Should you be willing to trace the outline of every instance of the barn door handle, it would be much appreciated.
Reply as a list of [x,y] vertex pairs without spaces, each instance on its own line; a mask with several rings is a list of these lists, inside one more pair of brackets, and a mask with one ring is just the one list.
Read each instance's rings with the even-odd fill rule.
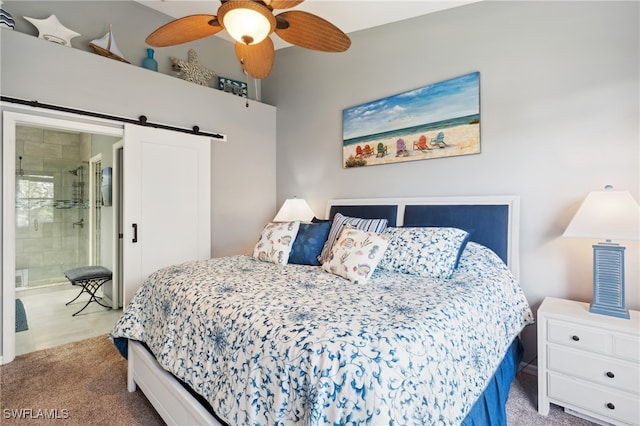
[[138,225],[134,223],[133,225],[132,223],[133,231],[133,236],[132,243],[137,243],[138,241]]

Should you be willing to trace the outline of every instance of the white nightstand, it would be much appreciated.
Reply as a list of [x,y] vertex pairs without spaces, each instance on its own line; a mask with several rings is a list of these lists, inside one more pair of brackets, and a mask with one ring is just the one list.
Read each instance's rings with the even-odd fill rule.
[[630,320],[589,313],[589,304],[547,297],[539,308],[537,317],[538,367],[538,412],[543,415],[549,414],[549,404],[554,403],[577,415],[617,425],[640,425],[640,312],[630,310]]

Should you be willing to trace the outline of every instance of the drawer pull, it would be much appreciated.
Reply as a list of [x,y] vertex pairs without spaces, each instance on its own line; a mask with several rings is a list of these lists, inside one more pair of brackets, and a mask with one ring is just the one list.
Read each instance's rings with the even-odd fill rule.
[[606,404],[606,407],[612,410],[613,410],[615,409],[615,405],[612,403],[610,402]]
[[610,371],[606,373],[606,376],[610,378],[614,378],[615,376],[616,375],[612,372]]
[[574,335],[571,337],[573,341],[577,341],[576,342],[580,340],[579,336],[575,335]]

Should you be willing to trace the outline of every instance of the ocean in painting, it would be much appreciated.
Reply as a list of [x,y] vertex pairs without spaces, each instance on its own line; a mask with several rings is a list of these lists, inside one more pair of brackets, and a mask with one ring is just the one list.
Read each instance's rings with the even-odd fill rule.
[[347,139],[343,141],[343,146],[347,146],[357,144],[370,143],[383,139],[401,137],[412,134],[424,133],[435,130],[445,130],[445,129],[462,125],[479,122],[480,114],[473,114],[461,117],[448,119],[430,123],[418,125],[410,127],[398,129]]

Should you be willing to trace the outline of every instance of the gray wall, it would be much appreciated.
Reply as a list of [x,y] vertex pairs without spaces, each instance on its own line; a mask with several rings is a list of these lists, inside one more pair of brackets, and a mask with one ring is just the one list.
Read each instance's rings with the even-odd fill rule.
[[[352,47],[343,54],[325,54],[292,47],[278,51],[276,65],[263,85],[263,99],[278,106],[278,138],[277,171],[278,205],[293,195],[307,199],[317,215],[323,215],[327,198],[515,194],[521,196],[521,281],[531,306],[536,309],[546,295],[591,302],[592,290],[592,241],[564,238],[560,236],[587,193],[610,184],[630,191],[636,200],[640,199],[639,122],[639,2],[495,2],[486,1],[352,34]],[[475,71],[481,72],[481,154],[350,169],[342,169],[342,109]],[[622,242],[626,247],[627,307],[640,309],[638,242]],[[535,326],[525,330],[526,362],[535,357]]]
[[[92,1],[75,0],[71,1],[3,1],[3,9],[11,13],[16,23],[15,31],[38,37],[38,29],[23,16],[38,19],[45,19],[54,13],[62,25],[82,35],[71,39],[72,48],[96,54],[88,43],[103,36],[108,31],[110,23],[117,44],[124,57],[133,66],[141,67],[143,59],[147,56],[145,38],[156,29],[174,19],[157,11],[132,1]],[[244,75],[235,54],[231,43],[219,37],[205,38],[189,43],[169,47],[155,48],[154,56],[158,63],[160,73],[173,76],[177,75],[171,68],[170,56],[186,60],[188,49],[195,49],[201,65],[214,71],[219,75],[248,83],[249,96],[255,100],[255,84]],[[217,3],[208,1],[202,3],[211,3],[212,15],[217,9]],[[209,85],[217,88],[217,80],[210,80]]]

